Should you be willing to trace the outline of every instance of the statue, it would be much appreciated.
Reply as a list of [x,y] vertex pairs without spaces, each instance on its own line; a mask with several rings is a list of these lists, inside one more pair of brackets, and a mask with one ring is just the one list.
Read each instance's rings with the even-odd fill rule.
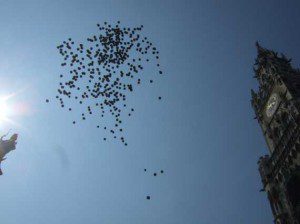
[[18,134],[13,134],[8,140],[4,140],[2,139],[8,135],[6,134],[7,135],[3,135],[0,139],[0,175],[2,175],[3,174],[1,168],[1,162],[5,160],[7,158],[3,158],[7,155],[6,154],[13,150],[15,150],[17,142]]

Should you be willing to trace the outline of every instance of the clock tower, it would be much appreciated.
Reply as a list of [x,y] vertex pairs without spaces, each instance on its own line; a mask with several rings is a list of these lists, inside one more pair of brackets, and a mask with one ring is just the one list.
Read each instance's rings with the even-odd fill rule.
[[269,200],[274,218],[274,223],[279,224],[300,224],[300,70],[292,68],[290,61],[282,53],[280,57],[275,51],[265,49],[256,43],[258,53],[254,68],[255,77],[258,81],[259,86],[258,91],[251,90],[252,99],[251,100],[252,106],[255,112],[255,116],[261,128],[269,150],[267,155],[260,157],[258,164],[263,186],[262,191],[265,191]]

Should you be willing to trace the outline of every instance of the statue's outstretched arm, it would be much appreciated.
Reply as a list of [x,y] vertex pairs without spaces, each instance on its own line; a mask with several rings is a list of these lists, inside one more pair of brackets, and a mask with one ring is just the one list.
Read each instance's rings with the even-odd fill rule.
[[7,133],[2,136],[1,136],[0,140],[3,141],[3,138],[7,136],[9,134],[10,130],[7,132]]

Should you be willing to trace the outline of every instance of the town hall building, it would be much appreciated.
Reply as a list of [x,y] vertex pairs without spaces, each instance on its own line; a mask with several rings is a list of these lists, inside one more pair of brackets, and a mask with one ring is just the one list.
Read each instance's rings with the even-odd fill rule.
[[266,193],[269,201],[274,218],[274,223],[279,224],[300,224],[300,70],[294,69],[291,65],[290,60],[283,55],[279,55],[274,51],[263,48],[258,43],[256,44],[258,53],[254,67],[255,77],[258,81],[259,87],[257,91],[251,90],[252,99],[251,100],[252,106],[255,112],[255,116],[261,128],[269,150],[268,154],[260,158],[258,162],[259,170],[263,185],[263,189]]

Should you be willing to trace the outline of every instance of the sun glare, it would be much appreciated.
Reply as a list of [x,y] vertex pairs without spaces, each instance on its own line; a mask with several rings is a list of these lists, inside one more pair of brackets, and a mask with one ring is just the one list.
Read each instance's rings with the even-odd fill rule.
[[20,124],[16,122],[16,118],[25,114],[28,113],[28,107],[27,105],[23,103],[23,104],[16,102],[14,98],[19,94],[28,88],[24,88],[16,92],[14,92],[10,94],[4,95],[0,95],[0,124],[1,126],[5,124],[6,123],[10,123],[8,124],[20,127]]
[[7,104],[7,99],[5,98],[0,98],[0,121],[8,120],[9,112],[9,108]]

